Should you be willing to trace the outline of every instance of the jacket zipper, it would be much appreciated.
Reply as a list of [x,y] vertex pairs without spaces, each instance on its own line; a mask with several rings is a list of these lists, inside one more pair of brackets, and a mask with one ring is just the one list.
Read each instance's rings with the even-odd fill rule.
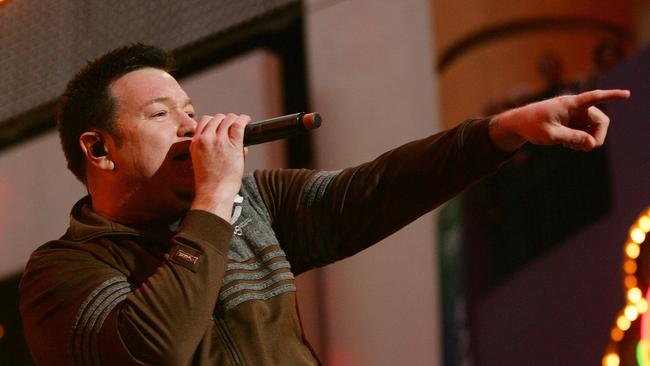
[[233,341],[221,319],[219,319],[214,316],[212,316],[213,321],[215,324],[220,334],[223,339],[227,349],[233,361],[236,366],[243,366],[243,364],[240,357],[238,356],[234,341]]

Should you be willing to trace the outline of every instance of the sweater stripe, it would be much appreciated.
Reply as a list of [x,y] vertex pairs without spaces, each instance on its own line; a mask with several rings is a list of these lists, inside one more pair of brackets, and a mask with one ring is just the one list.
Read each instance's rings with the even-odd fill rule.
[[246,301],[265,300],[283,293],[295,291],[294,276],[291,270],[291,266],[287,259],[283,250],[278,245],[269,245],[245,262],[235,262],[231,260],[227,265],[227,270],[222,282],[222,286],[218,298],[218,312],[222,314]]
[[308,220],[302,220],[297,223],[296,229],[300,238],[309,238],[310,242],[311,250],[305,252],[305,258],[310,267],[317,266],[322,264],[322,258],[331,258],[332,254],[325,243],[331,242],[331,232],[323,231],[322,228],[329,227],[331,218],[326,214],[324,205],[322,203],[329,187],[341,173],[341,171],[321,171],[316,173],[305,183],[303,191],[299,199],[298,209],[299,211],[298,215],[304,217],[319,217],[320,221]]
[[304,203],[306,207],[311,207],[323,198],[328,187],[332,180],[334,180],[340,173],[340,171],[320,171],[313,175],[309,181],[305,184],[304,189]]
[[265,263],[275,258],[285,256],[284,252],[280,250],[276,250],[263,255],[257,260],[259,258],[256,258],[256,261],[251,263],[246,263],[232,262],[227,264],[227,270],[257,270],[263,267]]
[[111,278],[105,281],[95,288],[82,303],[75,318],[72,330],[72,338],[70,343],[72,348],[71,353],[74,365],[101,365],[99,350],[98,337],[104,322],[110,313],[117,305],[125,300],[127,296],[132,290],[131,284],[127,281],[126,277],[121,276]]
[[219,296],[220,299],[224,300],[233,294],[240,291],[249,290],[260,291],[265,290],[271,287],[275,284],[281,281],[291,280],[294,278],[292,272],[283,272],[274,275],[269,279],[265,281],[252,283],[242,283],[236,284],[222,291]]
[[254,272],[240,272],[230,273],[225,276],[223,280],[222,287],[232,282],[237,281],[243,281],[258,280],[266,277],[270,274],[280,269],[290,269],[290,264],[286,260],[273,263],[266,266],[266,267]]

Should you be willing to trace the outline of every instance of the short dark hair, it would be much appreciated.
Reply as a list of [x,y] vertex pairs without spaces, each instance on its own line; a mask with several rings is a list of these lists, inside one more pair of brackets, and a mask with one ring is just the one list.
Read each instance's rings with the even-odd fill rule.
[[150,67],[170,71],[173,64],[173,56],[159,47],[137,43],[116,49],[90,62],[73,77],[68,84],[58,103],[57,112],[57,124],[61,145],[67,161],[67,165],[70,170],[82,183],[86,184],[85,157],[79,145],[79,138],[85,131],[98,130],[110,133],[119,141],[119,136],[115,114],[116,104],[110,88],[112,83],[127,73],[140,69]]

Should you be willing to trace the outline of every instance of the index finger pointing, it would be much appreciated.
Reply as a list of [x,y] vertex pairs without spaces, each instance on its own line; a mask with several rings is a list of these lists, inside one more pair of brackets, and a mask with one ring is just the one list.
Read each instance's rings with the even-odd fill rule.
[[594,90],[586,92],[576,95],[576,103],[581,107],[586,107],[598,104],[606,101],[623,100],[630,98],[630,90],[614,89],[609,90]]

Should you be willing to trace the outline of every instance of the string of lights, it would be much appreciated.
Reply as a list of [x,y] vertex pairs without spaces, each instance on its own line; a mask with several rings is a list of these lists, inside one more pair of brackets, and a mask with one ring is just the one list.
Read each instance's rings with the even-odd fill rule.
[[602,360],[602,366],[614,366],[627,365],[650,366],[650,314],[647,309],[650,299],[649,283],[641,271],[640,258],[642,246],[646,241],[647,235],[650,230],[650,207],[648,207],[637,219],[630,228],[624,248],[623,271],[623,280],[626,304],[624,308],[617,314],[614,326],[610,332],[610,341]]

